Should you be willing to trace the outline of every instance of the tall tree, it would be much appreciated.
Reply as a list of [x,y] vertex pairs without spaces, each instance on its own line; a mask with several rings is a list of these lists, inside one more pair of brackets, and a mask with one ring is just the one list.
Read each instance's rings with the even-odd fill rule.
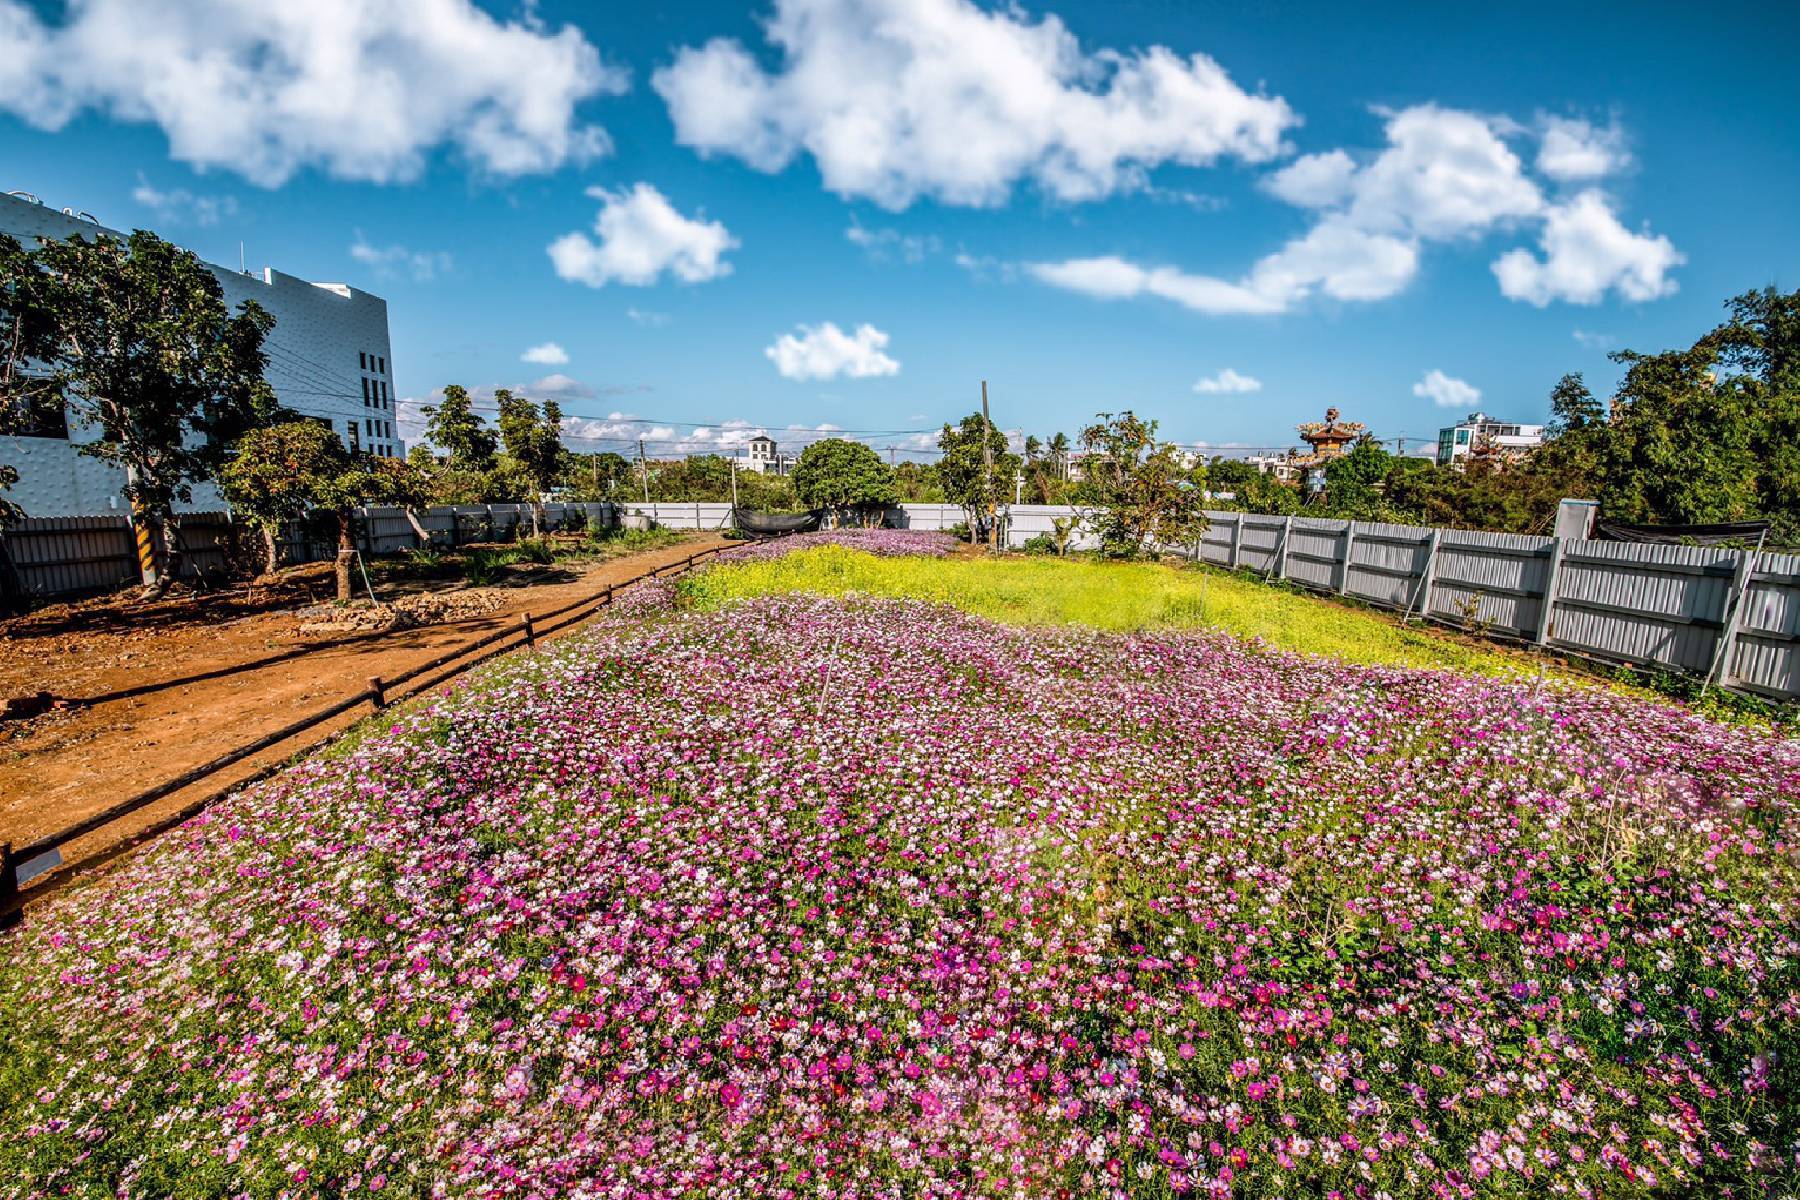
[[340,602],[351,596],[351,567],[354,560],[353,520],[355,507],[372,504],[414,505],[423,499],[424,482],[415,466],[395,459],[351,453],[333,430],[320,421],[302,420],[278,423],[249,432],[238,443],[233,457],[223,469],[221,483],[230,501],[264,532],[268,571],[277,565],[276,533],[282,523],[302,519],[314,509],[332,513],[337,525],[336,590]]
[[494,434],[475,410],[466,388],[452,383],[445,387],[439,404],[422,408],[428,419],[425,432],[428,440],[444,452],[449,467],[455,471],[484,472],[493,469],[497,442]]
[[[939,480],[949,501],[964,507],[969,517],[971,543],[977,539],[979,526],[984,514],[990,514],[1011,495],[1014,473],[1021,467],[1020,458],[1010,452],[1005,436],[992,426],[981,412],[973,412],[955,426],[945,424],[939,438],[941,457],[937,466]],[[991,471],[983,449],[992,456]]]
[[558,405],[551,399],[542,406],[507,389],[497,389],[495,397],[499,411],[498,423],[502,447],[499,469],[514,491],[523,491],[531,507],[533,536],[541,532],[541,514],[544,494],[557,486],[562,474],[566,453],[561,440],[563,419]]
[[893,471],[873,448],[863,443],[831,437],[814,443],[803,450],[793,472],[794,487],[801,500],[812,507],[826,509],[834,526],[845,510],[862,510],[865,514],[873,507],[892,503],[895,496]]
[[77,452],[117,465],[126,471],[125,493],[137,518],[160,532],[160,551],[145,583],[164,588],[178,568],[179,538],[171,515],[174,502],[191,500],[193,484],[214,477],[237,437],[274,417],[279,409],[264,378],[263,342],[275,320],[251,301],[229,312],[217,277],[195,256],[143,230],[123,240],[107,235],[45,241],[32,253],[55,343],[46,364],[48,381],[66,398],[74,424],[99,430],[97,438],[76,445]]
[[1102,413],[1083,431],[1085,522],[1095,531],[1103,552],[1113,557],[1135,558],[1165,546],[1182,546],[1191,543],[1207,527],[1202,489],[1194,485],[1177,445],[1157,440],[1157,422],[1142,420],[1129,410],[1116,414]]

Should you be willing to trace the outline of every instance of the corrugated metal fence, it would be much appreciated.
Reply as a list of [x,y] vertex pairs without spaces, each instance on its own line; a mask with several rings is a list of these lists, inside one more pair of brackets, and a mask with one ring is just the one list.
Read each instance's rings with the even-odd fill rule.
[[[1197,547],[1181,548],[1207,562],[1255,572],[1447,624],[1610,660],[1712,676],[1725,685],[1780,698],[1800,698],[1800,556],[1671,545],[1585,541],[1333,520],[1215,512]],[[136,580],[130,521],[122,516],[27,519],[4,533],[12,578],[0,582],[34,599],[101,590]],[[441,506],[409,516],[400,508],[359,509],[355,527],[358,546],[371,555],[512,539],[530,529],[529,504]],[[707,530],[729,528],[731,505],[722,503],[549,503],[540,514],[545,530],[614,526],[634,512],[668,528]],[[232,528],[227,514],[184,514],[181,525],[190,575],[223,572]],[[1066,506],[1014,505],[1005,516],[1005,543],[1014,549],[1080,514]],[[890,508],[888,525],[946,530],[966,519],[963,509],[943,503]],[[328,559],[335,548],[335,530],[315,523],[283,532],[289,561]],[[1091,549],[1094,539],[1077,525],[1069,546]]]
[[1713,677],[1721,684],[1784,699],[1800,698],[1800,556],[1691,546],[1575,540],[1368,523],[1218,512],[1201,540],[1197,555],[1206,562],[1248,570],[1463,628],[1615,661]]

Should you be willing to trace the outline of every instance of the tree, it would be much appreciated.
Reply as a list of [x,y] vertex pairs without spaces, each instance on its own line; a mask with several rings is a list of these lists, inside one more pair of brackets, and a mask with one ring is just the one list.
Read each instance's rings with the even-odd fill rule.
[[[40,410],[51,404],[60,409],[64,400],[42,364],[55,354],[55,327],[44,292],[45,277],[30,253],[11,237],[0,232],[0,434],[16,434],[35,427]],[[23,514],[3,495],[19,478],[15,467],[0,464],[0,528]]]
[[570,453],[565,457],[563,481],[578,499],[585,501],[609,501],[615,499],[620,489],[632,479],[632,469],[628,459],[615,452],[608,451],[599,453]]
[[1093,511],[1083,513],[1083,519],[1099,538],[1103,553],[1113,557],[1136,558],[1159,547],[1187,545],[1206,529],[1203,491],[1192,483],[1177,446],[1156,440],[1157,422],[1145,422],[1128,410],[1117,414],[1103,413],[1083,431],[1084,465],[1084,494]]
[[[937,465],[939,480],[948,499],[964,508],[969,517],[971,544],[975,542],[983,518],[991,519],[996,509],[1010,493],[1014,473],[1021,467],[1020,459],[1009,451],[1006,437],[995,429],[982,413],[974,412],[955,426],[945,424],[938,439],[942,455]],[[992,468],[988,467],[984,447],[992,457]]]
[[423,496],[424,482],[415,466],[385,457],[351,454],[335,432],[322,422],[305,419],[278,423],[245,434],[222,472],[221,483],[232,504],[264,532],[268,571],[277,566],[275,532],[283,522],[302,519],[315,508],[333,514],[337,524],[336,595],[341,602],[351,598],[351,564],[354,558],[353,517],[355,507],[372,504],[416,505]]
[[468,393],[462,385],[450,384],[443,389],[443,398],[437,406],[425,406],[422,411],[427,415],[426,438],[446,454],[446,467],[457,471],[485,472],[493,469],[497,442],[494,434],[475,411]]
[[902,503],[941,503],[946,501],[946,496],[936,464],[904,461],[894,467],[894,481],[897,500]]
[[263,342],[275,321],[253,301],[242,304],[235,315],[228,311],[218,279],[197,257],[143,230],[122,240],[106,235],[44,241],[29,257],[41,275],[32,281],[54,330],[53,347],[44,361],[46,383],[66,398],[75,424],[99,429],[97,439],[79,444],[76,451],[125,469],[125,493],[136,517],[161,533],[146,583],[160,591],[175,575],[180,542],[171,515],[174,502],[191,500],[193,484],[214,476],[237,437],[280,412],[264,376]]
[[1200,483],[1211,492],[1208,503],[1225,510],[1270,515],[1289,515],[1299,511],[1301,500],[1298,489],[1282,483],[1271,474],[1239,460],[1216,458],[1201,473]]
[[545,401],[541,411],[537,404],[506,389],[497,389],[495,399],[499,410],[498,423],[503,450],[497,468],[510,491],[523,494],[531,506],[533,535],[540,533],[543,495],[556,486],[562,474],[566,451],[561,443],[562,415],[555,400]]
[[795,489],[801,500],[811,506],[828,510],[835,526],[840,512],[849,509],[865,509],[894,502],[895,493],[893,471],[869,445],[840,438],[828,438],[807,446],[800,455],[792,476]]
[[1372,521],[1393,520],[1396,516],[1383,494],[1383,487],[1397,460],[1371,437],[1365,435],[1356,442],[1348,452],[1328,461],[1325,466],[1327,508],[1332,516],[1346,519]]

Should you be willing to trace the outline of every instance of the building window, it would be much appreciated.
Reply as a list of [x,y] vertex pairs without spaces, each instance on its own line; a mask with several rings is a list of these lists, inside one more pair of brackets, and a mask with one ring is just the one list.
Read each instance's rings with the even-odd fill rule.
[[364,407],[370,406],[371,402],[371,396],[370,381],[366,376],[361,379],[362,387]]
[[1466,429],[1457,430],[1456,437],[1456,442],[1460,445],[1465,445],[1469,443],[1470,437],[1470,431]]
[[359,352],[359,369],[367,369],[367,352]]
[[377,357],[377,373],[385,375],[386,373],[385,361],[384,357]]
[[31,396],[19,406],[23,411],[14,410],[15,424],[9,431],[16,436],[63,440],[68,440],[69,434],[66,408],[63,395],[58,391]]

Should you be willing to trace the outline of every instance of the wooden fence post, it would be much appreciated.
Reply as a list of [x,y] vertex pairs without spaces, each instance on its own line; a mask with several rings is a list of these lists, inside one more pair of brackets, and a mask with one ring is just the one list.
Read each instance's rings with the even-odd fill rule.
[[531,615],[527,613],[521,613],[519,617],[520,625],[528,648],[535,651],[535,631]]
[[13,851],[13,845],[10,841],[0,842],[0,919],[4,919],[4,911],[18,893],[17,861]]
[[378,711],[386,706],[385,685],[382,677],[376,675],[368,677],[369,699],[374,709]]
[[1353,550],[1355,542],[1354,521],[1348,521],[1344,530],[1343,545],[1343,559],[1340,577],[1336,590],[1339,595],[1346,594],[1350,574]]
[[1559,589],[1560,575],[1566,546],[1564,539],[1557,537],[1552,542],[1550,559],[1545,578],[1545,588],[1533,643],[1539,646],[1545,646],[1554,631],[1554,611]]

